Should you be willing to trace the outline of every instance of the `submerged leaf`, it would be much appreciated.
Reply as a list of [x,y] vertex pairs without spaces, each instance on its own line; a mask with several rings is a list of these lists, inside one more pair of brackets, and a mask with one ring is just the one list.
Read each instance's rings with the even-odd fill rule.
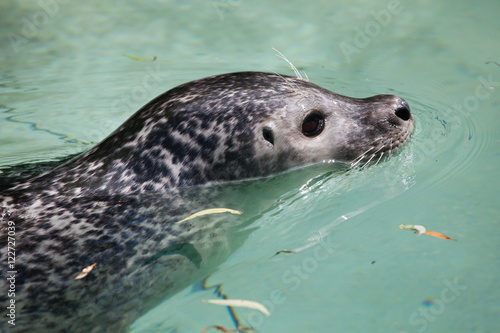
[[268,316],[270,316],[270,313],[266,307],[259,303],[253,301],[237,299],[213,299],[209,300],[202,300],[205,302],[213,304],[225,306],[244,307],[254,309],[259,311],[267,315]]
[[239,327],[235,329],[228,329],[222,326],[218,325],[212,325],[202,330],[202,333],[206,333],[209,330],[213,328],[214,328],[225,333],[238,332],[254,331],[254,329],[250,327]]
[[215,208],[211,209],[208,209],[200,211],[191,215],[184,219],[177,222],[175,223],[179,223],[187,221],[200,216],[211,214],[225,213],[226,212],[239,215],[243,214],[243,212],[231,209],[225,208]]

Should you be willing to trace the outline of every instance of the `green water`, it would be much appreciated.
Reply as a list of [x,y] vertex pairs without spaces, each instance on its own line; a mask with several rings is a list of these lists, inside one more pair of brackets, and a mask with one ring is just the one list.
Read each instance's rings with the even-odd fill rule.
[[[170,1],[135,2],[131,1],[46,1],[36,2],[7,0],[0,2],[0,166],[50,160],[87,149],[99,142],[138,108],[157,95],[178,84],[209,75],[242,70],[271,71],[292,75],[291,69],[271,48],[277,48],[315,83],[346,96],[363,97],[384,93],[398,94],[409,102],[416,122],[414,137],[401,153],[384,163],[347,173],[323,176],[307,185],[291,189],[277,181],[274,202],[251,227],[255,229],[243,245],[208,280],[208,285],[220,285],[228,297],[256,300],[270,308],[269,318],[252,309],[235,309],[242,326],[252,326],[260,332],[494,332],[500,330],[500,216],[499,212],[500,130],[500,46],[498,42],[500,1],[429,1],[278,1],[272,2],[240,0],[196,1],[180,4]],[[199,332],[212,324],[234,329],[235,324],[225,308],[200,301],[217,297],[211,290],[193,292],[188,288],[156,308],[132,325],[132,332]],[[420,224],[458,240],[450,241],[400,230],[399,224]],[[293,250],[293,254],[272,255],[281,250]],[[125,55],[153,60],[149,61],[132,60]]]

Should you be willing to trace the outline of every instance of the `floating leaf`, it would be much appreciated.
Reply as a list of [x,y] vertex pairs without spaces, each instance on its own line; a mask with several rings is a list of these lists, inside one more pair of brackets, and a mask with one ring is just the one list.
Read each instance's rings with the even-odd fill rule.
[[175,223],[179,223],[187,221],[200,216],[211,214],[224,213],[226,212],[239,215],[243,214],[243,212],[231,209],[225,208],[212,208],[214,209],[209,209],[203,210],[191,215],[188,217],[184,219],[177,222]]
[[398,227],[401,229],[414,231],[417,235],[426,234],[435,237],[448,240],[455,240],[441,233],[433,231],[428,231],[424,226],[418,225],[404,225],[402,224]]
[[84,268],[81,273],[78,274],[75,278],[75,280],[81,279],[88,275],[88,273],[90,273],[96,265],[98,263],[95,263],[91,265]]
[[249,327],[239,327],[235,329],[228,329],[222,326],[218,325],[212,325],[202,330],[202,333],[205,333],[212,328],[218,329],[218,330],[226,333],[246,331],[254,331],[254,329]]
[[448,240],[452,240],[455,241],[455,239],[453,239],[441,233],[433,231],[426,231],[425,234],[439,238]]
[[146,59],[145,58],[141,58],[129,55],[124,55],[128,58],[133,60],[144,61],[151,62],[156,60],[157,58],[155,55],[152,60]]
[[281,253],[292,254],[296,253],[294,251],[286,250],[282,250],[277,252],[271,257],[273,257]]
[[213,299],[209,300],[202,300],[205,302],[213,304],[225,306],[244,307],[254,309],[259,311],[267,315],[268,316],[270,316],[270,313],[266,307],[259,303],[253,301],[236,299]]
[[413,231],[417,234],[419,235],[426,232],[426,228],[424,226],[418,225],[404,225],[402,224],[398,227],[401,229],[405,230],[409,230]]

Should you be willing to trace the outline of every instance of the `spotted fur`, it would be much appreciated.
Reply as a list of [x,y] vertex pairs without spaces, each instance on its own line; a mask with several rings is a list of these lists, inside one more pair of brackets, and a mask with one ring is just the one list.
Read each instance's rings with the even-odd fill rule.
[[[232,184],[208,187],[200,185],[267,176],[298,166],[329,160],[350,163],[382,158],[403,144],[413,131],[413,121],[406,102],[393,95],[380,95],[365,99],[356,99],[338,95],[302,79],[274,74],[246,72],[210,77],[176,87],[151,101],[96,147],[44,174],[8,184],[1,183],[0,204],[2,263],[7,263],[7,222],[14,222],[16,230],[16,326],[10,326],[3,319],[1,328],[17,332],[123,332],[137,317],[177,291],[209,273],[237,247],[231,236],[237,224],[247,221],[237,217],[207,217],[179,224],[173,223],[198,210],[226,206]],[[310,112],[321,112],[325,118],[325,132],[312,139],[301,134],[301,123]],[[98,263],[88,276],[80,280],[73,279],[84,267]],[[8,301],[4,291],[0,299],[3,309]],[[3,291],[7,286],[4,278],[0,283]]]

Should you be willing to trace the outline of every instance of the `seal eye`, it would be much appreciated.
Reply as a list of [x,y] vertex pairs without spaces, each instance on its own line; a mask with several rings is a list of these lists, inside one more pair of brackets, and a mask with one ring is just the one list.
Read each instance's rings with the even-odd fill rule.
[[318,135],[323,131],[324,127],[324,119],[323,115],[317,112],[312,112],[314,113],[309,114],[304,120],[302,124],[302,132],[305,136],[309,137],[313,137]]
[[263,138],[267,141],[273,145],[274,145],[274,135],[272,129],[268,127],[264,127],[263,130],[262,135],[263,133]]

